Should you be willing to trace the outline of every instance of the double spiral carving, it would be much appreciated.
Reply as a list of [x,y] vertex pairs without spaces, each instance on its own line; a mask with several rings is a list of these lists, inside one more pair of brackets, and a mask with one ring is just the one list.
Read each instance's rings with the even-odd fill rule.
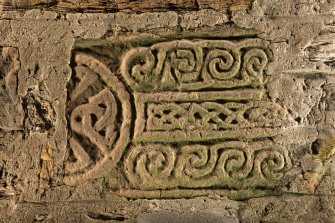
[[261,84],[263,83],[263,71],[266,66],[268,63],[268,57],[264,51],[265,50],[259,49],[251,49],[245,53],[244,57],[244,61],[242,69],[242,77],[245,79],[250,79],[254,78],[256,80]]
[[283,155],[280,151],[281,150],[270,149],[272,150],[267,150],[259,151],[256,156],[254,164],[255,168],[255,172],[259,173],[259,176],[269,180],[276,180],[280,179],[283,175],[282,171],[285,167],[286,163],[289,162],[287,156]]
[[151,51],[149,49],[145,48],[141,47],[143,48],[132,49],[126,56],[124,60],[125,65],[124,63],[121,67],[121,70],[128,75],[132,77],[133,81],[131,82],[135,83],[137,82],[140,83],[150,83],[154,81],[153,70],[155,66],[155,58]]
[[222,80],[227,80],[232,78],[236,76],[237,75],[240,68],[240,57],[239,53],[235,50],[219,49],[212,49],[208,54],[205,61],[204,69],[205,73],[204,75],[205,79],[207,74],[208,75],[213,79]]
[[135,187],[143,187],[146,189],[156,189],[156,185],[164,184],[164,183],[168,184],[169,180],[170,179],[175,166],[176,154],[175,150],[171,147],[167,146],[163,146],[159,144],[150,144],[152,145],[141,146],[135,147],[131,152],[125,161],[126,171],[127,175],[132,179]]
[[[165,62],[163,73],[163,82],[165,78],[170,78],[165,76],[169,75],[172,77],[177,79],[177,81],[181,83],[186,82],[194,82],[198,80],[200,73],[202,58],[202,53],[199,47],[195,47],[190,44],[183,44],[182,48],[178,48],[174,49],[168,53],[168,58]],[[172,67],[172,74],[171,72]]]
[[208,186],[222,187],[229,186],[239,187],[258,186],[267,186],[267,184],[279,182],[282,176],[284,171],[290,167],[290,162],[288,158],[287,152],[284,148],[276,147],[269,142],[261,143],[246,143],[235,141],[208,146],[195,144],[178,148],[160,144],[150,144],[146,146],[136,146],[131,149],[125,160],[126,172],[131,184],[134,188],[149,189],[164,189],[178,187],[178,186],[194,188]]
[[143,47],[132,49],[124,55],[121,65],[121,71],[129,85],[135,90],[145,91],[149,90],[182,89],[198,89],[210,87],[223,88],[228,88],[245,86],[249,85],[253,86],[263,84],[263,71],[268,62],[268,56],[264,49],[253,47],[251,42],[237,44],[227,41],[222,40],[218,41],[195,41],[180,40],[162,43],[159,43],[147,48]]

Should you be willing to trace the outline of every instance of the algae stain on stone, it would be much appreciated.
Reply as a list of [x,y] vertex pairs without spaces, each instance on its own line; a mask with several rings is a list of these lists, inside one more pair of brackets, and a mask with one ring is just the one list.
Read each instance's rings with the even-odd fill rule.
[[335,134],[331,135],[331,136],[321,143],[318,149],[318,151],[315,157],[316,159],[320,159],[320,160],[324,161],[328,159],[334,155],[335,153]]

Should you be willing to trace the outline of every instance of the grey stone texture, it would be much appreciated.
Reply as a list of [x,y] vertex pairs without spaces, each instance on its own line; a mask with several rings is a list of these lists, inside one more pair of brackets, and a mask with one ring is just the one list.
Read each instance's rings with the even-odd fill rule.
[[[264,222],[321,222],[335,222],[335,110],[335,74],[334,70],[335,36],[335,1],[301,1],[291,0],[277,1],[255,0],[249,10],[228,12],[209,9],[197,11],[178,11],[134,13],[71,13],[34,9],[22,11],[12,11],[0,10],[0,222],[181,222]],[[273,143],[286,149],[289,163],[276,187],[233,189],[200,188],[181,193],[179,189],[170,194],[163,189],[143,194],[140,189],[133,190],[117,170],[106,169],[107,174],[73,184],[63,182],[67,173],[65,167],[69,154],[69,115],[67,111],[69,98],[68,85],[74,72],[74,51],[86,50],[91,53],[95,43],[104,47],[102,40],[124,42],[137,37],[160,39],[170,35],[171,42],[174,38],[184,39],[180,35],[200,32],[216,34],[215,39],[225,39],[232,42],[237,42],[246,37],[266,41],[268,50],[272,54],[267,65],[264,84],[265,96],[269,102],[278,104],[287,113],[289,125],[280,127],[280,132],[270,139]],[[202,33],[193,39],[206,39]]]

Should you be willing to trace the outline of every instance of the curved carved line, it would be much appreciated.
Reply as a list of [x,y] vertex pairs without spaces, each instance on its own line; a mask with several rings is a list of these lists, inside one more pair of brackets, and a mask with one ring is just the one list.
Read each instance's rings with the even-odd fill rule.
[[113,73],[103,64],[93,57],[86,55],[82,53],[78,53],[75,57],[75,61],[80,65],[84,65],[88,67],[97,73],[103,80],[116,94],[117,98],[121,101],[122,109],[122,117],[123,121],[120,130],[120,134],[119,138],[115,144],[113,150],[101,160],[91,169],[84,173],[70,176],[64,176],[64,183],[68,185],[75,185],[78,181],[82,181],[99,178],[105,174],[114,166],[116,166],[122,155],[124,150],[128,144],[130,140],[131,109],[130,100],[130,96],[125,89],[123,85]]
[[196,144],[187,146],[174,147],[164,144],[156,144],[140,145],[132,147],[126,155],[125,163],[125,172],[132,188],[145,190],[160,189],[170,189],[180,187],[192,188],[215,187],[247,188],[257,186],[272,187],[278,184],[285,171],[289,169],[291,165],[286,149],[275,145],[268,140],[257,142],[248,142],[234,141],[221,143],[210,146]]
[[[266,41],[258,40],[245,40],[237,43],[224,40],[192,41],[184,40],[179,40],[155,44],[150,47],[142,47],[131,49],[123,56],[120,68],[121,72],[124,76],[126,81],[134,90],[146,92],[150,90],[156,91],[169,90],[198,90],[206,88],[231,88],[248,86],[257,87],[263,85],[263,71],[268,61],[268,53],[266,50]],[[242,65],[241,63],[243,55],[244,61]]]

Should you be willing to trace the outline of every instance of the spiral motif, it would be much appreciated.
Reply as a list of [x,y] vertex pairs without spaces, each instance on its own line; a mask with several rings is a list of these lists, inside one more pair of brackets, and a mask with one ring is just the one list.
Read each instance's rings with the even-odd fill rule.
[[216,144],[210,146],[197,144],[177,147],[161,144],[148,144],[132,147],[124,160],[127,177],[132,187],[146,190],[175,188],[178,187],[201,188],[214,186],[219,188],[224,187],[245,188],[259,186],[271,187],[279,183],[281,178],[286,170],[290,168],[290,161],[286,149],[273,145],[271,141],[264,140],[257,142],[249,142],[233,141]]
[[154,79],[153,75],[153,71],[155,66],[155,58],[149,48],[145,48],[141,47],[142,48],[138,48],[130,50],[125,56],[123,62],[120,67],[121,71],[125,74],[125,77],[131,85],[134,84],[151,84],[152,80]]
[[228,178],[232,178],[239,179],[246,178],[252,169],[253,163],[253,156],[251,152],[248,148],[243,148],[244,143],[239,143],[234,142],[228,143],[218,144],[210,147],[201,145],[184,146],[181,150],[181,154],[178,159],[178,164],[176,170],[176,175],[183,179],[183,174],[195,180],[203,178],[210,178],[214,176],[221,179]]
[[258,152],[255,158],[254,165],[254,174],[262,177],[269,181],[275,181],[280,180],[283,175],[284,170],[289,164],[285,154],[284,153],[284,149],[283,151],[271,149],[272,150],[263,150]]
[[[202,60],[202,54],[201,49],[195,46],[192,48],[186,48],[176,49],[171,52],[170,51],[169,57],[170,61],[170,65],[173,70],[174,74],[180,83],[185,82],[193,82],[198,80],[200,73],[201,66]],[[166,70],[168,69],[169,65],[166,64]]]
[[215,167],[218,158],[217,154],[217,150],[213,149],[209,150],[207,146],[199,145],[194,145],[192,146],[186,146],[181,149],[181,154],[178,160],[177,170],[176,173],[181,175],[184,174],[191,178],[196,179],[202,178],[211,174]]
[[210,75],[213,79],[224,80],[230,79],[236,76],[238,73],[240,65],[240,58],[239,54],[236,50],[220,49],[215,49],[211,51],[210,51],[207,56],[205,62],[205,68]]
[[268,58],[264,50],[260,49],[252,49],[248,51],[247,51],[244,56],[244,61],[242,69],[242,75],[244,79],[249,79],[250,77],[255,78],[261,85],[263,82],[263,71],[266,66],[268,62]]
[[126,173],[131,183],[134,187],[141,188],[150,189],[154,188],[167,186],[169,178],[175,166],[176,152],[171,147],[158,144],[151,144],[147,146],[138,146],[131,149],[130,154],[128,154],[125,164],[126,168]]
[[253,158],[251,152],[246,149],[236,149],[232,148],[234,149],[228,149],[223,151],[218,161],[218,166],[219,170],[223,175],[231,177],[231,178],[240,179],[246,178],[251,171],[252,170],[253,162]]
[[246,40],[239,43],[223,40],[208,40],[204,41],[200,40],[195,41],[183,40],[175,40],[177,41],[163,42],[155,44],[150,47],[141,47],[129,50],[122,59],[120,70],[126,81],[134,90],[144,91],[155,90],[153,91],[172,90],[191,90],[211,88],[231,88],[249,86],[255,87],[263,84],[263,71],[267,65],[268,59],[265,43],[261,41],[256,41]]

